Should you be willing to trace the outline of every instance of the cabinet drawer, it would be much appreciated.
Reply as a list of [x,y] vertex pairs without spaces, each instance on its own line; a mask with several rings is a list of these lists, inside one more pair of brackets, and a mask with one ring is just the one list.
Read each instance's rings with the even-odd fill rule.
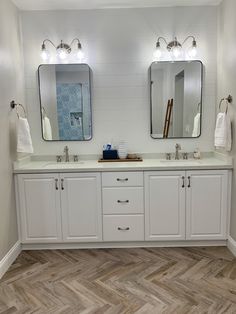
[[143,186],[143,172],[109,172],[107,173],[103,173],[102,176],[102,185],[106,187],[110,187],[109,186],[113,187],[132,186]]
[[143,187],[118,187],[116,188],[103,188],[103,214],[140,214],[144,213]]
[[143,241],[144,239],[144,216],[142,215],[105,215],[103,218],[103,237],[104,241]]

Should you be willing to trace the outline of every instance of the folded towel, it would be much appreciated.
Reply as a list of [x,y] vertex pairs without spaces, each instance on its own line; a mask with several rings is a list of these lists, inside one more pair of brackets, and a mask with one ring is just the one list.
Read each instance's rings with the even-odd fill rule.
[[192,137],[198,137],[200,134],[200,126],[201,114],[199,113],[197,113],[194,119],[194,125],[192,135]]
[[17,138],[17,152],[22,153],[33,153],[32,138],[31,140],[30,128],[28,122],[26,118],[19,117],[18,121]]
[[232,147],[232,126],[230,118],[228,114],[226,114],[226,124],[227,128],[226,143],[226,151],[229,152],[231,151]]
[[52,140],[52,133],[51,124],[49,118],[45,116],[43,119],[43,138],[46,140]]
[[229,117],[227,113],[219,113],[217,116],[215,132],[215,147],[218,148],[223,148],[228,151],[231,151],[232,143],[232,137],[231,122]]

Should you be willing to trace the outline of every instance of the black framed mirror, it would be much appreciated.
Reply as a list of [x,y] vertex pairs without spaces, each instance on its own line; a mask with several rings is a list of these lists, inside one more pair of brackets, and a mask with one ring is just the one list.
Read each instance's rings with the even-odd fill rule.
[[39,93],[40,97],[41,115],[42,136],[45,141],[89,141],[92,137],[92,121],[91,98],[91,70],[87,64],[41,64],[38,69]]
[[153,62],[150,67],[150,92],[151,114],[151,137],[155,139],[188,138],[197,138],[201,136],[202,118],[202,92],[203,70],[203,65],[201,61],[163,61],[161,62]]

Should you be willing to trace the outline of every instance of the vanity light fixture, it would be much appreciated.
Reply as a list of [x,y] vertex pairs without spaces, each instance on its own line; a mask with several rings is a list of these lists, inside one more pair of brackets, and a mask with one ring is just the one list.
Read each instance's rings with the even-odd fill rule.
[[156,48],[154,54],[154,60],[158,62],[161,58],[163,54],[163,50],[161,45],[161,41],[165,42],[166,48],[170,53],[171,57],[173,60],[178,59],[182,56],[183,52],[183,45],[190,39],[192,40],[192,44],[187,50],[187,55],[191,58],[192,58],[196,57],[197,53],[197,44],[196,40],[194,36],[189,36],[181,43],[179,42],[176,37],[172,41],[168,43],[166,39],[164,37],[160,37],[157,39]]
[[80,41],[78,38],[74,38],[71,43],[70,45],[65,43],[61,40],[61,42],[60,44],[56,46],[51,40],[47,39],[44,40],[41,47],[41,57],[44,61],[48,61],[50,58],[50,53],[47,49],[46,47],[46,43],[49,43],[56,49],[57,55],[61,60],[65,60],[67,57],[72,51],[72,46],[74,42],[77,42],[77,47],[75,51],[75,56],[79,62],[82,62],[84,55]]

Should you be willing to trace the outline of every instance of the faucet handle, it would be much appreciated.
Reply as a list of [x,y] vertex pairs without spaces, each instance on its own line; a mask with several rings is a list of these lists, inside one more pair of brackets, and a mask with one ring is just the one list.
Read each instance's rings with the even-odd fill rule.
[[166,160],[171,160],[171,153],[166,153]]
[[74,158],[74,162],[78,162],[79,160],[79,156],[78,155],[74,155],[73,158]]
[[57,155],[56,157],[56,161],[59,163],[60,162],[62,162],[62,156],[61,155]]
[[175,147],[176,149],[180,149],[181,151],[181,145],[178,143],[176,143]]
[[183,153],[183,158],[184,160],[188,160],[188,153],[186,152]]

